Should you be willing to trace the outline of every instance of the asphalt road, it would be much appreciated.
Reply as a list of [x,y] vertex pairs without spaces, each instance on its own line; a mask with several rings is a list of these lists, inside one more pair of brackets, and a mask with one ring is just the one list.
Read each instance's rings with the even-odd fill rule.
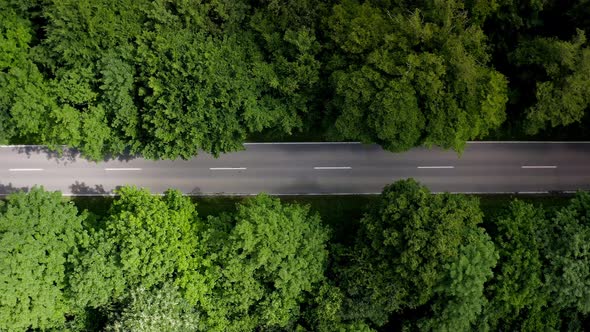
[[461,157],[452,151],[436,149],[417,148],[404,153],[392,153],[384,151],[377,146],[351,143],[336,144],[322,143],[257,143],[247,144],[244,151],[223,155],[216,159],[209,155],[202,154],[190,160],[156,161],[127,157],[96,163],[87,161],[69,149],[61,157],[40,146],[0,146],[0,195],[37,185],[42,185],[51,190],[61,190],[64,194],[81,195],[110,194],[116,187],[129,184],[144,187],[159,193],[171,187],[192,195],[219,194],[255,194],[261,192],[276,194],[361,194],[378,193],[385,185],[398,179],[412,177],[426,185],[434,192],[463,192],[478,193],[515,192],[526,193],[556,191],[590,190],[590,142],[554,143],[512,142],[508,143],[469,143]]

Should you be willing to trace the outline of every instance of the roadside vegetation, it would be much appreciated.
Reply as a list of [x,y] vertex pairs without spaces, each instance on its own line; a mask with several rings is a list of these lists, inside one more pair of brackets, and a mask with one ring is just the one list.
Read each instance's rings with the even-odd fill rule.
[[263,194],[247,198],[189,198],[172,189],[163,196],[152,196],[148,191],[130,187],[120,188],[116,198],[63,198],[59,192],[47,192],[41,188],[10,195],[0,207],[0,329],[4,331],[46,330],[89,331],[386,331],[405,329],[423,331],[539,331],[582,330],[590,309],[589,279],[590,194],[583,192],[569,198],[515,199],[432,193],[411,178],[388,185],[380,196],[354,197],[287,197],[280,199]]
[[[394,153],[418,146],[437,146],[462,152],[468,139],[590,139],[590,2],[586,0],[327,0],[0,0],[0,144],[41,144],[57,149],[63,144],[78,149],[87,159],[98,160],[124,153],[152,159],[190,158],[201,151],[215,155],[242,149],[245,140],[351,140],[377,144]],[[121,187],[117,197],[67,198],[39,187],[0,199],[0,331],[301,331],[580,331],[590,324],[590,193],[536,198],[435,194],[411,179],[389,184],[379,196],[316,197],[187,197],[172,189],[158,197],[143,189]]]
[[201,151],[217,154],[241,149],[244,140],[357,140],[377,143],[390,151],[402,151],[418,145],[437,146],[462,151],[467,139],[588,138],[590,91],[590,50],[586,36],[590,31],[588,0],[485,1],[431,0],[410,1],[304,0],[277,1],[227,0],[162,1],[140,0],[0,0],[0,144],[13,143],[56,145],[64,144],[80,149],[86,157],[99,160],[108,155],[129,152],[153,159],[188,158]]

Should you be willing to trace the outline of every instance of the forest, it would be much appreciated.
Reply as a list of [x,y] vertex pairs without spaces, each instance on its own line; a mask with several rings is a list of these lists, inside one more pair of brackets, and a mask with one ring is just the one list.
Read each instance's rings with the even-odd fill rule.
[[41,144],[53,147],[65,145],[79,149],[87,158],[99,160],[105,156],[127,152],[153,159],[189,158],[202,151],[216,155],[242,149],[245,140],[275,139],[352,140],[377,143],[389,151],[403,151],[415,146],[437,146],[461,152],[468,140],[487,139],[579,139],[588,136],[590,93],[590,50],[586,36],[590,31],[590,1],[582,0],[222,0],[0,0],[0,144]]
[[234,206],[206,216],[199,213],[201,207],[174,189],[159,197],[146,190],[123,186],[107,208],[95,213],[62,198],[60,192],[49,192],[40,187],[10,195],[0,207],[0,330],[5,331],[321,331],[571,331],[582,330],[590,313],[590,194],[580,192],[556,208],[514,199],[484,214],[477,196],[432,193],[411,178],[390,185],[364,209],[364,214],[340,235],[308,205],[282,201],[265,194],[239,200]]
[[[76,149],[89,159],[97,161],[126,153],[151,159],[188,159],[200,153],[219,154],[241,150],[245,141],[362,141],[398,153],[420,145],[462,151],[469,140],[590,139],[590,0],[0,0],[0,144],[39,144],[58,149],[62,144]],[[38,187],[0,199],[0,331],[252,331],[343,332],[402,331],[579,331],[590,325],[590,193],[579,192],[557,207],[519,198],[487,209],[477,195],[435,194],[411,178],[386,186],[380,196],[372,197],[358,216],[340,215],[342,223],[327,218],[310,205],[262,194],[242,199],[213,213],[173,188],[159,196],[141,188],[121,187],[107,205],[93,208]]]

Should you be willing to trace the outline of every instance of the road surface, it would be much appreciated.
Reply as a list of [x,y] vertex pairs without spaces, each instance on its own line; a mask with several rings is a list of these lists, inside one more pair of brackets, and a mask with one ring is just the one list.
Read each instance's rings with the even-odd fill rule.
[[518,142],[500,143],[474,142],[468,144],[463,154],[459,157],[455,152],[436,149],[416,148],[404,153],[384,152],[379,146],[350,143],[247,143],[244,151],[222,155],[217,159],[204,153],[190,160],[155,161],[126,157],[95,163],[81,158],[75,151],[67,150],[61,157],[41,146],[0,146],[0,194],[4,194],[42,184],[46,189],[59,190],[68,195],[109,195],[117,186],[134,185],[148,188],[158,194],[169,188],[175,188],[192,195],[227,194],[255,194],[261,192],[276,194],[378,194],[385,185],[399,179],[413,177],[435,192],[491,193],[532,193],[552,191],[590,190],[590,142],[552,143]]

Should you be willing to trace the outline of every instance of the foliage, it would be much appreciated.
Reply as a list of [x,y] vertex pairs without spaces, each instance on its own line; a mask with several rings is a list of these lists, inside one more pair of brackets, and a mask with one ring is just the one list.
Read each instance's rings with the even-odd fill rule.
[[273,0],[262,2],[260,6],[255,6],[249,24],[253,31],[265,63],[264,71],[259,73],[263,79],[261,96],[274,112],[282,114],[286,118],[269,127],[290,134],[292,129],[304,129],[303,125],[310,125],[302,121],[305,116],[318,116],[318,97],[321,87],[320,73],[322,64],[320,56],[321,44],[318,39],[320,20],[326,13],[328,9],[325,1],[313,0],[300,0],[280,1]]
[[121,331],[154,332],[193,332],[200,329],[198,320],[198,316],[193,307],[183,299],[179,291],[173,285],[166,284],[161,288],[153,291],[149,291],[144,288],[139,288],[131,292],[129,301],[124,308],[111,319],[112,323],[105,330],[114,332]]
[[30,44],[33,38],[33,31],[29,21],[18,16],[17,12],[2,2],[0,6],[0,124],[0,142],[6,143],[23,138],[46,144],[56,144],[55,136],[46,132],[57,118],[67,117],[58,106],[55,99],[50,95],[50,83],[46,80],[30,57]]
[[553,219],[549,230],[551,235],[547,256],[548,263],[547,270],[547,282],[552,300],[558,307],[574,309],[583,314],[590,312],[590,263],[590,194],[581,192],[573,199],[568,206],[560,210]]
[[483,318],[486,328],[492,331],[500,329],[536,331],[540,330],[557,329],[556,323],[547,309],[549,299],[545,284],[543,271],[545,247],[549,236],[548,232],[549,224],[543,209],[524,202],[515,200],[509,205],[508,210],[501,215],[495,220],[496,234],[493,238],[498,250],[500,258],[493,280],[487,287],[490,298],[490,302],[484,311]]
[[549,125],[550,127],[565,126],[581,120],[590,105],[590,50],[587,46],[585,33],[578,29],[577,34],[571,42],[562,41],[554,38],[536,38],[532,40],[523,42],[515,52],[514,59],[520,65],[542,66],[546,79],[539,79],[536,84],[536,102],[527,112],[528,129],[530,133],[535,133]]
[[341,110],[335,126],[344,138],[378,143],[388,150],[401,152],[419,144],[436,145],[461,151],[466,140],[482,137],[490,130],[498,127],[504,121],[504,105],[507,99],[507,83],[503,76],[486,65],[488,61],[484,34],[478,25],[470,24],[459,1],[429,1],[407,9],[379,6],[368,1],[361,4],[352,0],[348,0],[334,6],[333,14],[327,19],[331,39],[340,53],[333,62],[343,64],[332,75],[335,93],[334,106]]
[[461,195],[433,194],[413,180],[401,180],[387,187],[361,219],[356,212],[348,218],[360,218],[360,228],[346,223],[356,243],[333,238],[309,206],[285,203],[266,195],[238,200],[235,209],[225,205],[205,220],[199,219],[192,201],[172,189],[163,196],[152,196],[148,191],[125,186],[111,201],[108,211],[88,216],[56,193],[48,193],[39,188],[10,196],[0,208],[0,282],[1,329],[11,331],[30,329],[81,331],[110,330],[231,331],[292,331],[479,330],[513,330],[532,331],[582,330],[588,311],[588,217],[590,194],[580,193],[560,208],[548,209],[520,201],[501,200],[486,208],[485,225],[492,238],[479,226],[483,217],[477,199]]
[[76,268],[72,288],[77,297],[78,304],[82,306],[99,307],[126,297],[129,291],[140,288],[151,289],[169,281],[194,298],[207,291],[204,278],[200,277],[198,269],[203,260],[198,247],[199,237],[196,231],[198,224],[195,208],[187,197],[182,197],[180,192],[173,190],[167,192],[163,197],[153,196],[146,190],[142,190],[132,187],[124,187],[118,190],[120,197],[114,201],[103,227],[94,232],[92,241],[84,248],[84,252]]
[[483,232],[479,232],[480,239],[459,248],[459,257],[446,266],[448,273],[441,285],[436,287],[437,298],[431,308],[433,312],[432,317],[426,318],[419,323],[421,330],[444,331],[466,331],[471,330],[473,325],[486,303],[483,293],[484,283],[493,276],[491,268],[496,264],[497,256],[493,244]]
[[[320,48],[309,22],[300,22],[294,30],[284,21],[281,34],[274,31],[274,23],[265,19],[279,7],[276,3],[261,4],[254,10],[246,2],[217,0],[192,2],[172,1],[121,1],[105,0],[85,2],[67,0],[40,2],[44,26],[32,26],[31,22],[18,16],[18,12],[30,5],[4,3],[2,37],[3,52],[0,65],[10,69],[0,81],[0,87],[5,97],[0,102],[0,113],[7,127],[2,141],[14,141],[21,137],[40,144],[66,144],[79,148],[85,156],[97,161],[109,153],[121,153],[126,149],[149,158],[189,158],[201,150],[214,154],[238,150],[248,134],[272,127],[286,133],[302,126],[301,115],[307,112],[309,100],[319,76],[319,61],[314,57]],[[290,11],[298,11],[301,6],[294,2]],[[308,11],[314,10],[314,3],[309,3]],[[287,11],[280,19],[291,17]],[[251,19],[248,15],[250,10],[254,11]]]
[[61,326],[65,320],[65,315],[71,311],[67,290],[69,273],[72,256],[77,254],[77,245],[86,239],[82,224],[85,215],[78,215],[78,211],[73,205],[62,202],[60,192],[48,192],[40,187],[33,187],[28,194],[23,192],[10,195],[4,205],[0,207],[0,328],[4,331],[21,331],[29,329],[48,329]]
[[[232,222],[234,225],[227,233],[214,237],[220,250],[215,261],[219,268],[210,306],[204,310],[208,315],[208,330],[231,331],[248,331],[257,328],[286,327],[296,319],[299,313],[299,308],[303,295],[314,290],[315,284],[323,279],[327,255],[326,244],[328,233],[321,224],[318,214],[309,214],[309,207],[295,205],[281,204],[279,200],[262,194],[239,205],[236,213],[222,223]],[[210,220],[212,224],[222,220]]]
[[154,1],[106,0],[83,2],[72,0],[24,1],[4,0],[0,4],[0,143],[35,143],[56,147],[63,144],[79,149],[85,157],[98,161],[109,155],[129,152],[153,159],[189,158],[202,151],[216,155],[241,149],[245,139],[259,137],[295,138],[303,134],[317,138],[348,139],[375,142],[394,152],[422,145],[463,150],[466,141],[496,134],[501,125],[532,135],[548,127],[577,125],[588,108],[588,51],[582,34],[590,32],[587,16],[587,0],[557,1],[553,0],[385,1],[333,0],[262,1],[240,0]]
[[493,275],[491,269],[495,264],[497,255],[489,238],[478,225],[483,219],[477,200],[457,195],[433,195],[424,187],[412,180],[401,180],[385,188],[380,201],[361,221],[361,228],[357,243],[350,255],[353,263],[343,268],[340,277],[350,299],[349,309],[351,318],[367,317],[377,325],[384,325],[391,313],[402,310],[429,306],[435,317],[424,317],[420,324],[423,329],[462,330],[468,329],[475,320],[485,302],[483,294],[483,283]]

